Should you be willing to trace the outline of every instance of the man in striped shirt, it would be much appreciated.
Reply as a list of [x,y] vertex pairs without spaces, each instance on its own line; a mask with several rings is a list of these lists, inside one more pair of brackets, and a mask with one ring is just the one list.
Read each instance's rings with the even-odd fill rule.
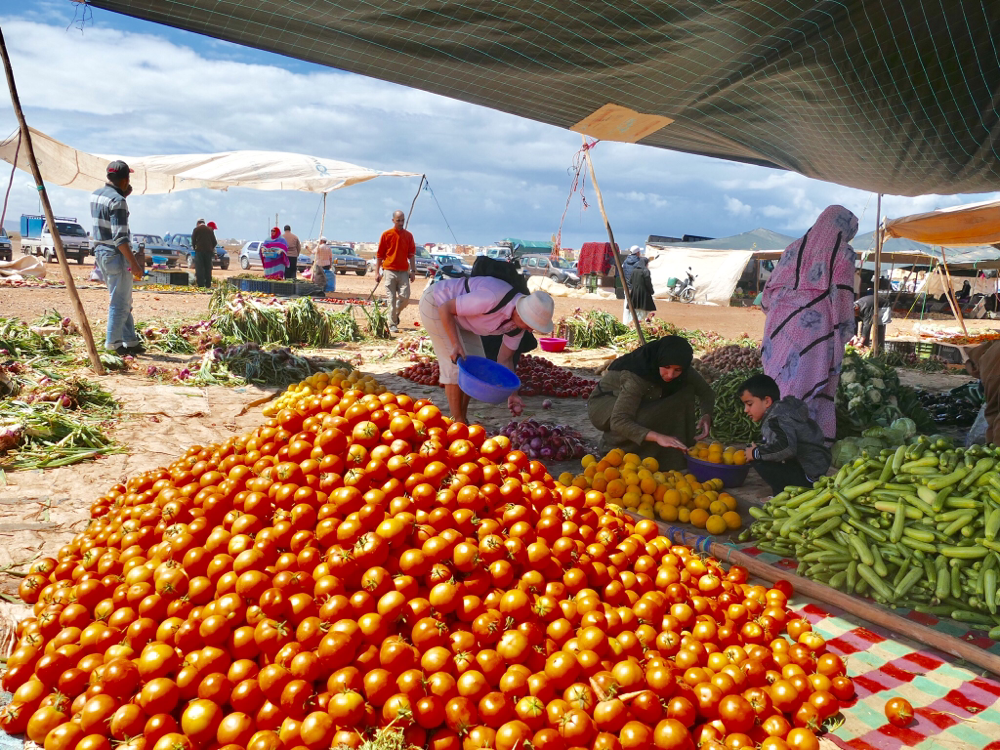
[[110,299],[105,346],[121,356],[140,354],[145,351],[135,331],[132,309],[132,282],[142,278],[143,271],[131,249],[126,196],[131,193],[130,176],[131,170],[125,162],[116,159],[107,166],[107,183],[91,195],[91,212],[94,224],[95,260],[105,279]]

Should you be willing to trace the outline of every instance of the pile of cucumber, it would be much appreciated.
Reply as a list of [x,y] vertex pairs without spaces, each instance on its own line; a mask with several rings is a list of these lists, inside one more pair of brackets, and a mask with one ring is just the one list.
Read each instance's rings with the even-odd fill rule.
[[1000,448],[992,445],[955,448],[947,437],[931,440],[921,435],[910,444],[872,456],[865,454],[840,468],[835,476],[822,478],[811,488],[787,488],[762,508],[749,509],[756,522],[740,538],[755,540],[759,549],[799,561],[798,573],[848,593],[867,595],[884,605],[897,606],[952,619],[989,631],[992,638],[1000,641],[1000,614],[998,610],[998,578],[1000,566]]

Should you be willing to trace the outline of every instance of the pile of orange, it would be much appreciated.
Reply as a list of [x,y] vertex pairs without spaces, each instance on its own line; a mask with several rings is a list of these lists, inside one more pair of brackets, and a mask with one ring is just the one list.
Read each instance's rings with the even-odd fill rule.
[[715,441],[708,443],[700,440],[689,450],[689,455],[700,460],[712,463],[730,465],[744,465],[746,461],[745,451],[742,447],[726,446],[719,442]]
[[584,456],[581,461],[583,472],[576,475],[565,471],[558,480],[564,485],[603,493],[606,502],[629,509],[646,518],[657,518],[663,521],[689,523],[712,534],[723,534],[742,527],[735,498],[722,491],[723,484],[721,478],[700,482],[691,474],[674,471],[661,472],[655,458],[641,458],[636,454],[614,449],[599,460],[593,455]]

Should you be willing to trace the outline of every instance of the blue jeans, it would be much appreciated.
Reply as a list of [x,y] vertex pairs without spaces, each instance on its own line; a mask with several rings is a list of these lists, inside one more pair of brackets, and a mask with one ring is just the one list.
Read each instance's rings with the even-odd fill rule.
[[110,296],[105,347],[114,350],[120,346],[133,347],[141,343],[135,332],[132,310],[132,293],[133,277],[130,269],[123,255],[117,249],[99,245],[95,252],[95,259],[104,277]]

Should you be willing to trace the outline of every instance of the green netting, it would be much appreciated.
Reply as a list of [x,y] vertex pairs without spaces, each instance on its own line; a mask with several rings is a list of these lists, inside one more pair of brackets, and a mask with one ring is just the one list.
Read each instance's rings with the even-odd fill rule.
[[778,0],[684,1],[562,0],[558,2],[470,0],[89,0],[91,5],[472,102],[563,127],[577,123],[608,102],[676,120],[640,142],[650,145],[791,170],[811,177],[865,189],[905,195],[991,191],[998,186],[997,149],[1000,61],[994,41],[1000,31],[1000,3],[947,0],[848,0],[821,2]]

